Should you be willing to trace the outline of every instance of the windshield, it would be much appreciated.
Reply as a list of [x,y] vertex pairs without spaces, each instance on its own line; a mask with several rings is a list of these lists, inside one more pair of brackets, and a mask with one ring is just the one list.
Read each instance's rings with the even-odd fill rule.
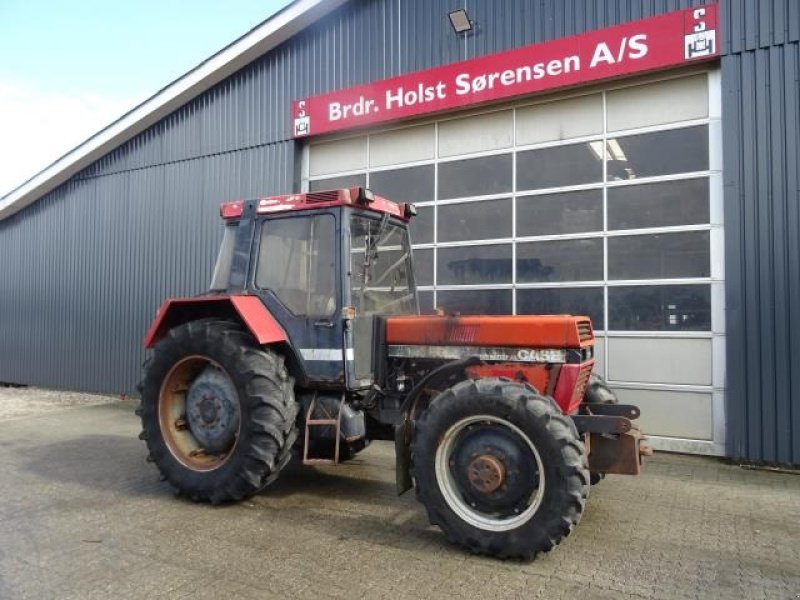
[[417,301],[412,279],[411,254],[407,228],[388,222],[388,214],[380,220],[354,215],[351,219],[351,247],[349,267],[353,305],[360,314],[378,313],[383,314],[417,314]]

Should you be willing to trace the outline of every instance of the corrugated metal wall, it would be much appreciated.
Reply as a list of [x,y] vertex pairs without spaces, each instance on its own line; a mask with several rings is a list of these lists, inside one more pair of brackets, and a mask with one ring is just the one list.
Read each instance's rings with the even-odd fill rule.
[[[800,396],[795,389],[800,386],[800,168],[800,46],[797,42],[798,3],[792,3],[795,13],[791,43],[772,46],[760,43],[741,30],[740,51],[722,58],[726,251],[727,283],[728,363],[727,376],[728,450],[731,455],[755,460],[800,464]],[[787,40],[785,28],[780,34]]]
[[[667,12],[703,2],[684,0],[471,0],[464,2],[478,29],[466,42],[452,34],[446,15],[460,0],[354,0],[196,99],[96,163],[34,205],[0,223],[0,380],[103,392],[131,391],[138,380],[142,337],[157,305],[164,297],[202,292],[207,284],[220,234],[217,206],[224,199],[288,192],[299,184],[298,149],[290,137],[290,102],[300,97]],[[729,383],[728,430],[731,455],[800,464],[800,405],[791,405],[792,371],[800,368],[800,270],[798,198],[798,40],[800,36],[800,3],[795,0],[730,0],[722,3],[725,152]]]

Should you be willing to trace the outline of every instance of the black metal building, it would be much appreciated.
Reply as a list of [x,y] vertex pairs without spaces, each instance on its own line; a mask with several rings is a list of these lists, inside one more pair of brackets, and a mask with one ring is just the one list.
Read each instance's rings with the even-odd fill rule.
[[[101,392],[131,392],[139,378],[144,332],[163,298],[204,292],[221,235],[218,211],[220,201],[362,182],[388,194],[404,189],[420,203],[421,217],[412,233],[421,270],[423,303],[455,303],[463,310],[537,312],[569,310],[592,313],[602,344],[602,370],[630,399],[641,397],[655,419],[646,425],[662,448],[800,465],[800,402],[792,388],[800,382],[800,5],[795,0],[723,0],[719,5],[719,57],[710,62],[420,118],[340,135],[294,139],[290,116],[294,100],[706,4],[684,0],[299,0],[0,200],[0,381]],[[607,158],[596,178],[522,183],[521,172],[535,172],[535,165],[569,161],[581,143],[584,150],[599,147]],[[509,176],[469,198],[451,180],[486,168],[497,174],[507,168]],[[450,264],[487,256],[510,267],[491,273],[450,272]],[[447,13],[464,6],[474,26],[467,35],[454,34]],[[581,130],[547,139],[541,119],[558,119]],[[693,164],[658,171],[673,155]],[[654,107],[685,106],[667,121]],[[627,162],[628,176],[611,177],[612,164]],[[659,369],[637,363],[651,350]],[[680,208],[668,216],[653,197]],[[561,215],[549,226],[536,210]],[[642,201],[651,207],[636,216]]]

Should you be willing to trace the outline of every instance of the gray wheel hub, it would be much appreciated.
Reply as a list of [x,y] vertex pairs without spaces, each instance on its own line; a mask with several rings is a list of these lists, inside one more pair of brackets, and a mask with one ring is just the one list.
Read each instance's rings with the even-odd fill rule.
[[544,465],[537,449],[530,438],[519,427],[504,419],[493,415],[480,414],[464,418],[452,425],[441,438],[434,460],[436,480],[444,500],[458,517],[472,526],[488,531],[509,531],[519,527],[531,519],[538,510],[545,492]]
[[239,427],[240,413],[236,390],[228,376],[214,367],[208,367],[194,380],[187,390],[186,405],[186,417],[189,429],[206,452],[213,453],[221,453],[227,451],[232,446]]

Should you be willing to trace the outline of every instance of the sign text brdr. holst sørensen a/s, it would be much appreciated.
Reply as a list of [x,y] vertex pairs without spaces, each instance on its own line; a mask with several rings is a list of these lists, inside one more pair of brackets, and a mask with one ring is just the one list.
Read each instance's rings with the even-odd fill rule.
[[529,46],[333,92],[293,102],[293,137],[326,133],[390,121],[564,87],[665,68],[718,56],[717,5],[689,9],[553,41]]

